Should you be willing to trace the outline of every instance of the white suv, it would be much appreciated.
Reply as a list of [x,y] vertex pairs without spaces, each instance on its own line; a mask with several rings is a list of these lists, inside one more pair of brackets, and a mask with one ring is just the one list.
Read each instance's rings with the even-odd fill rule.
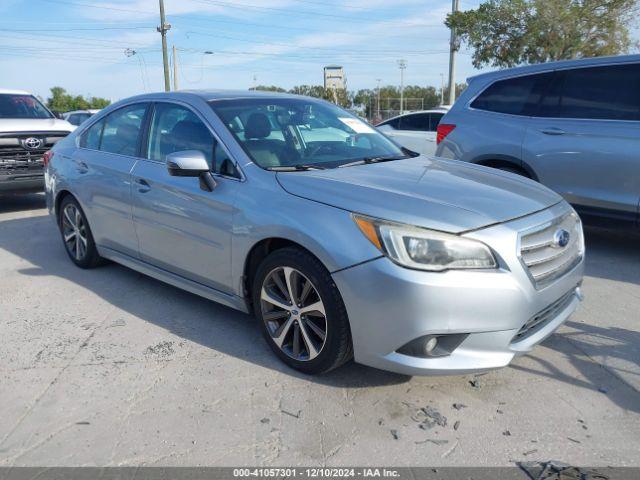
[[441,119],[449,110],[450,106],[442,106],[433,109],[408,113],[391,118],[377,125],[378,130],[395,141],[402,146],[410,150],[427,155],[434,155],[436,148],[436,135],[437,127]]
[[66,121],[58,119],[33,95],[24,91],[0,89],[0,193],[13,192],[31,192],[44,190],[43,170],[44,160],[44,153],[48,150],[58,141],[76,128]]

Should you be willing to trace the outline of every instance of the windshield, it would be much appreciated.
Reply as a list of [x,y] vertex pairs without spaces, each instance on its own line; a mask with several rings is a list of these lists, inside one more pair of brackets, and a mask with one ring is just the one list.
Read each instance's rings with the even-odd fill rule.
[[219,100],[210,102],[211,106],[253,161],[262,168],[273,169],[333,168],[359,161],[381,161],[407,157],[401,149],[365,122],[332,104],[305,98],[296,99],[286,98],[249,98],[247,99]]
[[53,118],[52,114],[32,95],[16,94],[0,94],[0,118],[21,119],[44,119]]

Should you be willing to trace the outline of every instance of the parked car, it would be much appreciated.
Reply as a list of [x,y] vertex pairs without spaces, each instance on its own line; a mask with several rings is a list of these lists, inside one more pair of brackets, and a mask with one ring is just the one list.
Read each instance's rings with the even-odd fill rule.
[[382,133],[396,141],[400,145],[410,150],[427,155],[434,155],[436,148],[436,135],[437,127],[440,121],[449,108],[448,106],[444,106],[429,110],[408,113],[394,117],[378,124],[377,127]]
[[0,89],[0,193],[26,193],[44,190],[43,171],[43,154],[59,140],[69,134],[74,128],[67,122],[56,118],[37,98],[25,91]]
[[[95,267],[104,259],[110,259],[168,283],[244,312],[254,312],[267,343],[284,363],[307,373],[327,372],[354,357],[359,363],[407,374],[459,373],[500,367],[534,347],[567,319],[579,302],[583,268],[584,244],[579,216],[560,196],[536,182],[493,169],[408,154],[365,122],[334,105],[317,99],[264,92],[184,92],[145,94],[116,103],[88,120],[47,154],[47,202],[71,261],[81,268]],[[323,139],[305,141],[300,130],[321,124]],[[329,139],[332,128],[341,131]]]
[[536,180],[558,192],[591,222],[634,225],[639,221],[640,183],[640,55],[556,62],[488,73],[469,79],[469,86],[439,125],[437,155],[507,170]]
[[92,116],[100,111],[99,109],[89,109],[85,110],[79,110],[71,111],[67,112],[62,115],[64,120],[66,120],[73,125],[77,126]]

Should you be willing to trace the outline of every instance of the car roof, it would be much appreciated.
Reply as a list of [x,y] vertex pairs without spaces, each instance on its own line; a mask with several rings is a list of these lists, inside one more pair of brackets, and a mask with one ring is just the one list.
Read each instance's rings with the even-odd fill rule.
[[628,55],[610,56],[548,62],[539,64],[523,66],[493,71],[473,76],[468,78],[468,82],[474,81],[480,79],[486,80],[509,77],[555,70],[593,66],[627,63],[636,63],[640,62],[640,54]]
[[133,99],[138,100],[168,98],[178,99],[182,98],[185,99],[191,97],[198,97],[206,101],[210,101],[232,99],[259,98],[300,98],[304,96],[294,94],[266,91],[240,90],[229,90],[210,89],[206,90],[181,90],[170,92],[160,92],[143,94],[123,100],[129,101]]
[[0,94],[7,94],[26,95],[31,95],[31,93],[26,91],[21,90],[5,89],[1,89],[0,87]]
[[101,110],[99,109],[86,109],[82,110],[77,110],[64,112],[64,114],[68,114],[85,113],[89,113],[94,114]]

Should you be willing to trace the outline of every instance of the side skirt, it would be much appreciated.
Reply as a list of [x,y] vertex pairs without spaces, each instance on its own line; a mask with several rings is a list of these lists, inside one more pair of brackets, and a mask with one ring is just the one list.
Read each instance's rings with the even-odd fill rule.
[[234,295],[228,294],[193,281],[159,268],[106,247],[98,247],[99,254],[103,257],[158,280],[189,292],[243,312],[249,313],[245,299]]

